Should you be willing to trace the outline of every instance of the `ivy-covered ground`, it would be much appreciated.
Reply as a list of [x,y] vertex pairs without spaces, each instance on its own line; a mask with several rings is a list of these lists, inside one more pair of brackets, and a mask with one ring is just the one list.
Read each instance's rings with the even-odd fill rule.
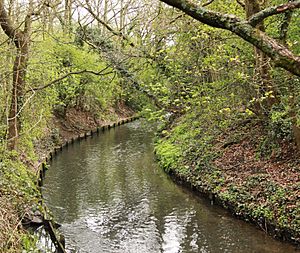
[[173,175],[177,180],[210,197],[217,203],[227,208],[234,214],[243,219],[253,222],[262,229],[281,239],[291,241],[299,245],[300,241],[300,168],[296,148],[291,139],[287,137],[274,139],[274,131],[250,116],[240,115],[240,119],[235,119],[234,123],[220,118],[215,127],[211,127],[209,119],[213,119],[214,115],[199,115],[193,111],[176,120],[171,124],[164,126],[157,141],[155,150],[161,166],[169,173]]

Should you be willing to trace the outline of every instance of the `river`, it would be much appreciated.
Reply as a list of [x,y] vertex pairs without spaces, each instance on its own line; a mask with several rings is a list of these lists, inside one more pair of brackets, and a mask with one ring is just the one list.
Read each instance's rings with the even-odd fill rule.
[[153,153],[153,132],[149,126],[141,121],[135,121],[73,144],[66,148],[53,159],[47,172],[42,191],[46,203],[58,223],[62,224],[61,231],[65,235],[67,252],[94,253],[156,253],[160,252],[169,253],[183,252],[218,253],[230,252],[235,253],[283,253],[296,252],[292,246],[276,241],[251,225],[232,217],[222,208],[211,205],[209,201],[200,198],[174,183],[156,164]]

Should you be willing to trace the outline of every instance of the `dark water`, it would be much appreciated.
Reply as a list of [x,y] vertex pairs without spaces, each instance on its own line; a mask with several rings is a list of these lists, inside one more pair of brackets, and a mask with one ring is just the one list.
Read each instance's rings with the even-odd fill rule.
[[44,198],[58,222],[62,224],[62,230],[66,238],[66,245],[69,252],[86,252],[97,253],[104,252],[141,253],[164,252],[172,253],[179,252],[196,252],[207,253],[240,252],[246,253],[253,252],[261,253],[266,252],[288,253],[295,252],[293,247],[276,241],[250,225],[229,216],[223,209],[210,205],[206,200],[202,200],[173,183],[158,167],[154,161],[152,141],[153,134],[149,128],[140,122],[134,122],[106,132],[94,137],[68,147],[54,159],[46,176],[43,189]]

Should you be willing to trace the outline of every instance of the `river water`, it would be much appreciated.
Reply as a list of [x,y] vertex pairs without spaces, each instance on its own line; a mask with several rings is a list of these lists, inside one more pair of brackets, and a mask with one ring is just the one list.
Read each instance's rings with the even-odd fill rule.
[[109,253],[152,253],[162,252],[167,253],[188,252],[215,253],[232,252],[242,253],[257,252],[284,253],[295,252],[293,247],[274,240],[252,226],[244,222],[233,218],[223,209],[212,205],[206,200],[200,198],[172,182],[169,178],[157,165],[154,160],[153,149],[153,131],[139,120],[105,132],[81,142],[73,144],[57,155],[51,163],[44,182],[43,191],[44,199],[57,221],[63,225],[61,229],[66,239],[66,247],[68,252]]

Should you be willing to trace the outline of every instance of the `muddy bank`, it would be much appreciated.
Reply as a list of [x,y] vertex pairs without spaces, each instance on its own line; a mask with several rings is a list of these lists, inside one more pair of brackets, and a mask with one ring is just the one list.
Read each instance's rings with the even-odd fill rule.
[[62,113],[63,112],[57,111],[53,111],[53,116],[46,131],[46,136],[42,140],[38,140],[35,145],[37,153],[42,161],[48,154],[50,152],[56,148],[60,147],[64,143],[65,143],[78,136],[89,132],[94,131],[99,127],[123,120],[131,117],[136,113],[132,109],[123,104],[119,104],[114,108],[110,108],[100,116],[90,111],[85,111],[81,109],[71,108]]

